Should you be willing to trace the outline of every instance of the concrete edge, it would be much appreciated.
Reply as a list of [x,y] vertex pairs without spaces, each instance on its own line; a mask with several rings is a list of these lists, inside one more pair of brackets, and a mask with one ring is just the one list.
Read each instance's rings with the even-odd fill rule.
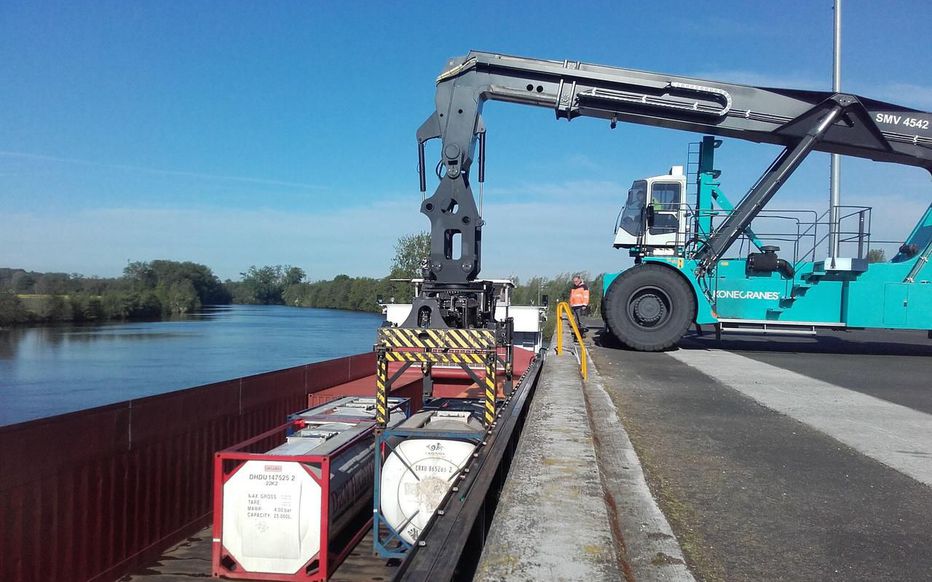
[[627,577],[631,580],[646,581],[672,581],[693,582],[694,578],[686,565],[682,550],[669,524],[653,497],[644,476],[642,467],[614,404],[609,395],[591,355],[588,359],[588,380],[582,383],[606,504],[613,523],[612,531],[617,547],[623,551]]
[[570,352],[558,357],[549,348],[539,383],[506,480],[475,573],[474,580],[488,581],[521,580],[623,580],[620,548],[616,543],[611,512],[605,500],[591,425],[585,418],[587,409],[578,366]]

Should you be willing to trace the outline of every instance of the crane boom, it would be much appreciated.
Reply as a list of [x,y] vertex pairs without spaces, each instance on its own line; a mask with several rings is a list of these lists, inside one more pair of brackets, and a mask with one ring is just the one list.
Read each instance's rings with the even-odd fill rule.
[[697,253],[701,271],[710,269],[810,152],[814,150],[922,167],[932,173],[932,114],[850,94],[747,86],[570,61],[544,60],[473,51],[465,56],[451,59],[437,80],[436,109],[418,130],[421,192],[426,191],[424,142],[440,137],[443,174],[436,192],[422,202],[421,211],[431,219],[431,253],[425,275],[428,280],[447,285],[462,285],[474,280],[480,269],[482,224],[470,185],[469,175],[479,141],[479,182],[483,181],[484,129],[480,111],[488,99],[554,109],[557,118],[591,117],[635,123],[781,145],[786,148]]

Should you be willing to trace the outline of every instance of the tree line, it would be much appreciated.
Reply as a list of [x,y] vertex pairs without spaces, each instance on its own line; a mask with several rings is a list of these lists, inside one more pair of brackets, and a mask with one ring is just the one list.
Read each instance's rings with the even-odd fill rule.
[[[409,303],[413,298],[413,288],[409,279],[420,277],[423,262],[430,250],[429,232],[401,236],[397,241],[389,275],[383,278],[356,277],[340,274],[333,279],[313,282],[305,281],[306,273],[298,267],[279,265],[259,267],[253,266],[243,273],[241,281],[226,283],[235,303],[254,304],[271,304],[377,312],[381,310],[380,302],[391,303]],[[573,274],[563,273],[551,278],[534,277],[521,284],[517,277],[510,277],[517,283],[513,295],[513,304],[538,305],[545,296],[549,299],[553,310],[557,301],[568,299]],[[593,310],[597,313],[601,300],[601,275],[590,283]],[[588,280],[588,273],[582,273],[583,277]]]
[[341,274],[330,280],[309,282],[303,269],[289,265],[253,266],[243,273],[240,281],[229,281],[225,283],[232,296],[234,303],[251,304],[275,304],[295,306],[340,309],[356,311],[381,312],[381,302],[407,303],[413,298],[411,282],[397,281],[393,279],[411,279],[420,276],[420,265],[429,252],[429,233],[421,232],[400,237],[395,246],[395,254],[387,276],[381,278],[357,277]]
[[[409,279],[420,277],[424,258],[429,254],[430,242],[429,233],[422,232],[400,237],[395,246],[395,253],[387,276],[380,278],[338,275],[331,280],[309,282],[303,268],[287,265],[252,266],[240,275],[242,279],[221,281],[207,266],[191,262],[160,260],[130,262],[118,278],[87,277],[78,274],[30,272],[22,269],[0,268],[0,327],[14,324],[65,321],[79,322],[163,318],[195,312],[206,305],[247,304],[280,305],[380,312],[382,303],[409,303],[414,291]],[[522,283],[515,279],[517,286],[513,292],[513,304],[538,305],[545,296],[549,298],[551,314],[557,301],[568,299],[573,274],[565,273],[551,278],[534,277]],[[601,275],[590,284],[593,310],[597,312],[601,299]]]
[[161,260],[129,263],[120,278],[87,277],[77,274],[32,272],[21,269],[0,268],[0,326],[24,323],[38,323],[60,321],[88,322],[93,321],[140,319],[153,319],[195,312],[205,305],[229,304],[232,299],[230,292],[209,268],[198,263]]

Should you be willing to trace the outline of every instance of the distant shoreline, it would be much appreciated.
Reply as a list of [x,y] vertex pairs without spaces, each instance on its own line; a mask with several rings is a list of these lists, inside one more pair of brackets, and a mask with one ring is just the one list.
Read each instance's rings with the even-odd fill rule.
[[381,310],[370,310],[326,307],[305,305],[269,304],[247,303],[229,303],[227,304],[205,305],[196,311],[179,314],[171,314],[166,316],[150,317],[135,317],[100,319],[59,319],[37,318],[8,324],[0,325],[0,331],[7,331],[17,329],[51,327],[69,325],[78,327],[108,324],[151,322],[189,320],[196,320],[199,316],[214,310],[239,306],[251,306],[262,307],[277,306],[304,309],[322,309],[330,311],[337,311],[351,313],[368,313],[378,316],[383,315]]

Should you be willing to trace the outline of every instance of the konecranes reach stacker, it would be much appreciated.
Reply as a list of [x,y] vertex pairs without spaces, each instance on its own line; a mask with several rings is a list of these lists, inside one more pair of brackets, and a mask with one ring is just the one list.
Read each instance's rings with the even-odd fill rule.
[[[817,250],[828,237],[831,226],[812,210],[760,210],[758,217],[772,229],[765,233],[744,228],[735,258],[720,258],[705,277],[696,276],[700,266],[697,256],[717,230],[713,222],[731,215],[735,210],[718,183],[719,171],[714,169],[714,152],[723,142],[708,135],[690,152],[695,169],[688,182],[682,166],[674,166],[668,174],[634,181],[616,222],[614,247],[628,249],[637,266],[622,273],[607,273],[604,279],[604,312],[613,332],[628,345],[643,350],[661,349],[675,343],[689,324],[714,324],[718,335],[723,331],[753,333],[812,334],[819,328],[873,328],[932,329],[932,269],[922,272],[932,250],[932,204],[928,207],[889,263],[868,263],[866,256],[870,242],[870,207],[844,206],[838,235],[841,242],[857,249],[854,257],[817,257]],[[779,246],[765,244],[765,239],[782,244],[788,258],[778,257]],[[675,310],[682,303],[694,303],[696,311]],[[694,186],[694,200],[686,200],[689,185]],[[661,331],[668,324],[670,335],[652,333]]]
[[[932,248],[932,207],[926,211],[895,257],[888,263],[867,265],[862,245],[858,257],[837,256],[780,258],[777,247],[762,244],[749,226],[810,151],[821,151],[921,167],[932,172],[932,114],[849,94],[746,86],[567,61],[538,60],[476,51],[450,60],[437,80],[436,110],[418,130],[420,189],[426,193],[425,141],[442,139],[438,190],[422,202],[421,211],[431,220],[431,253],[423,271],[425,281],[403,328],[482,328],[502,330],[493,319],[495,296],[490,283],[475,279],[480,270],[482,221],[471,188],[471,165],[478,160],[478,183],[484,182],[485,129],[480,110],[487,99],[550,108],[559,120],[586,116],[609,120],[612,128],[621,121],[780,145],[785,148],[743,198],[732,208],[717,187],[712,153],[718,142],[706,137],[698,160],[696,205],[685,204],[686,178],[675,174],[635,182],[617,225],[615,246],[629,248],[637,264],[610,279],[603,302],[603,315],[611,332],[626,345],[642,351],[662,350],[675,344],[692,324],[744,325],[764,330],[781,325],[802,331],[824,326],[834,328],[903,328],[932,330],[932,269],[926,267]],[[739,240],[758,246],[755,251],[734,259],[724,255]]]

